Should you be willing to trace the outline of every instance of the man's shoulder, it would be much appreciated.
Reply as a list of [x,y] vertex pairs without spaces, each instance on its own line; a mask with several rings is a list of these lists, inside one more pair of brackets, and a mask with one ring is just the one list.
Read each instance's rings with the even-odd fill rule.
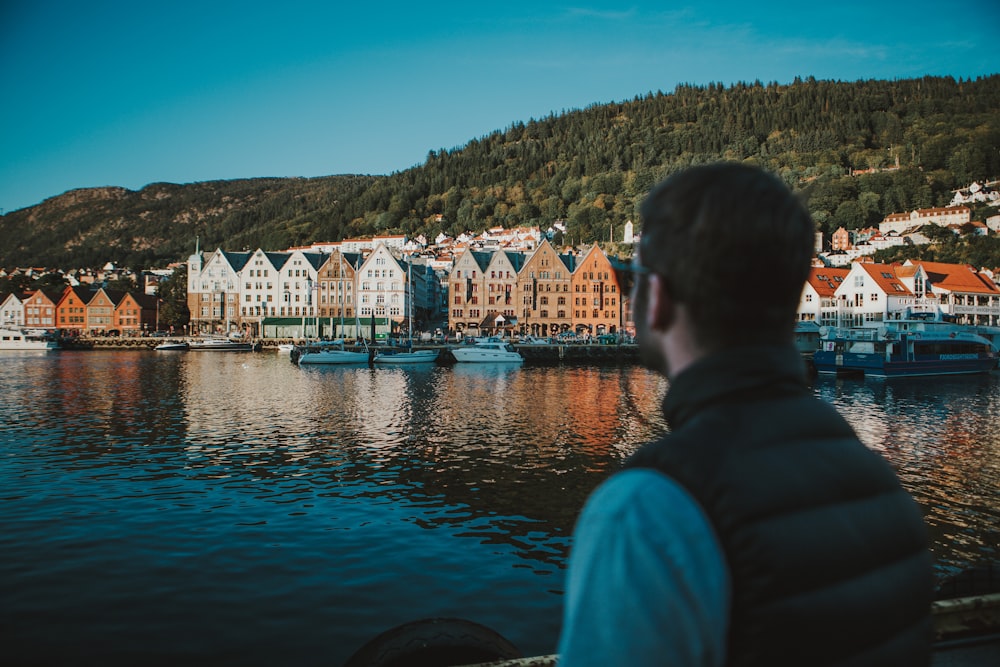
[[600,485],[588,499],[584,512],[588,521],[601,520],[620,524],[634,521],[673,524],[678,521],[702,524],[709,522],[700,504],[684,485],[660,471],[650,468],[629,468],[616,473]]

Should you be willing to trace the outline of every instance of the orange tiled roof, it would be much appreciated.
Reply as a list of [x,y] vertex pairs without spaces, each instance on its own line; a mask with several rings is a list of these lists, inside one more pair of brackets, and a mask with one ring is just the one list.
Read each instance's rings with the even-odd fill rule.
[[937,288],[953,292],[991,294],[1000,294],[1000,288],[990,279],[974,270],[971,266],[967,265],[922,261],[914,263],[920,265],[933,285]]
[[896,272],[897,266],[882,264],[869,263],[860,265],[886,294],[894,295],[903,294],[912,294],[912,292],[900,279]]
[[810,271],[807,281],[819,295],[821,297],[832,297],[835,291],[840,285],[849,273],[849,269],[832,268],[822,267],[814,267]]

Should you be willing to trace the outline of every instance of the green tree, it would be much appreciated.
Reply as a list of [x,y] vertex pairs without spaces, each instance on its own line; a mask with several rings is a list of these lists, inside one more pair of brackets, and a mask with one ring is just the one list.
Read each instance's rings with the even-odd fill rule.
[[159,309],[159,324],[161,329],[172,326],[177,330],[190,322],[190,314],[187,303],[187,269],[186,265],[181,268],[176,269],[169,277],[159,283],[156,294],[160,300]]

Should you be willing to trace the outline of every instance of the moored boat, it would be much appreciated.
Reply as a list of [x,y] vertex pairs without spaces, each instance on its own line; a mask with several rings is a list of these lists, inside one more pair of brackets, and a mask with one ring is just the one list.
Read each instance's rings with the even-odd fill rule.
[[368,364],[370,355],[365,344],[365,351],[352,351],[345,348],[343,339],[311,344],[297,350],[297,354],[293,351],[292,360],[300,365],[327,364]]
[[458,363],[522,363],[525,359],[512,345],[497,338],[490,338],[477,341],[474,345],[466,345],[450,348],[450,353]]
[[827,329],[820,339],[820,346],[813,356],[813,365],[818,373],[883,377],[952,375],[983,373],[991,371],[998,366],[998,351],[989,339],[963,326],[944,322],[925,322],[921,320],[890,321],[877,328]]
[[439,353],[437,350],[430,349],[426,350],[394,351],[396,350],[381,351],[376,354],[373,359],[373,363],[384,365],[394,365],[428,363],[435,363],[438,359]]
[[189,346],[187,342],[182,340],[176,340],[172,341],[166,341],[155,346],[154,350],[159,351],[185,351],[189,349]]
[[409,311],[407,317],[408,337],[406,350],[390,350],[380,351],[374,355],[373,363],[381,365],[396,365],[430,363],[436,363],[440,353],[436,350],[414,350],[412,325],[413,321],[412,264],[408,264],[408,289],[407,302],[409,306]]
[[59,342],[53,337],[47,334],[41,334],[10,328],[0,328],[0,350],[32,350],[39,351],[50,350],[59,348]]
[[191,339],[188,343],[188,349],[192,351],[253,351],[253,345],[249,342],[222,337],[212,336],[214,337],[196,338]]

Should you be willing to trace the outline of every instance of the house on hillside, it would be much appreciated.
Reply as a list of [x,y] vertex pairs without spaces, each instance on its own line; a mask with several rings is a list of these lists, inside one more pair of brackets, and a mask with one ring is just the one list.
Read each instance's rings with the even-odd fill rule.
[[885,217],[883,222],[879,224],[879,230],[884,234],[894,231],[902,234],[912,228],[932,224],[940,226],[948,226],[953,224],[960,225],[970,222],[971,218],[971,210],[964,206],[955,206],[918,209],[908,213],[894,213]]

